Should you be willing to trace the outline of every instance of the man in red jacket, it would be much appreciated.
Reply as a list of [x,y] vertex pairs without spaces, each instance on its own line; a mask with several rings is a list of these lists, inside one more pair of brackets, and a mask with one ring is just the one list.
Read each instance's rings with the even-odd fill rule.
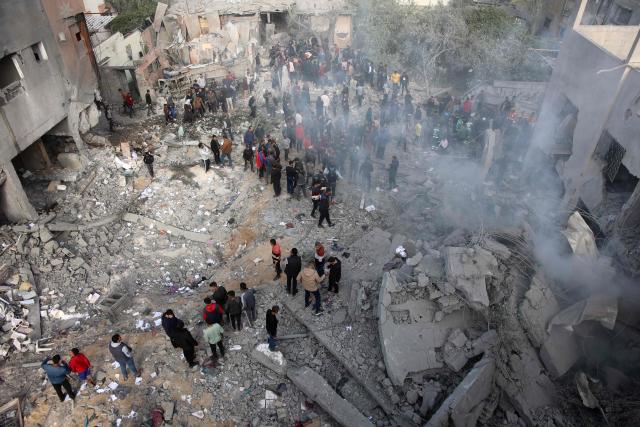
[[223,315],[225,311],[222,306],[215,301],[214,301],[209,297],[205,297],[204,302],[206,305],[203,311],[203,319],[207,325],[217,323],[223,325]]
[[90,368],[91,366],[90,362],[84,354],[80,352],[78,348],[71,348],[71,358],[68,364],[72,372],[76,373],[81,380],[86,381],[91,385],[95,385],[95,382],[92,376]]

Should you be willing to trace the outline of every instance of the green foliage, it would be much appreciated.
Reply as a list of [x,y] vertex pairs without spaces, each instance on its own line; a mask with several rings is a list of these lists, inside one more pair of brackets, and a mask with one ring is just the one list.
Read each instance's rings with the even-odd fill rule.
[[109,23],[108,27],[111,31],[125,34],[133,30],[142,25],[147,18],[152,17],[155,11],[158,0],[112,0],[109,2],[118,12],[118,16]]
[[391,69],[400,68],[411,71],[429,85],[452,73],[465,74],[471,80],[522,77],[531,66],[528,50],[531,41],[526,28],[515,21],[502,9],[495,7],[457,7],[440,5],[429,7],[419,7],[414,5],[400,6],[393,0],[363,0],[358,3],[356,19],[358,42],[374,62],[388,64]]

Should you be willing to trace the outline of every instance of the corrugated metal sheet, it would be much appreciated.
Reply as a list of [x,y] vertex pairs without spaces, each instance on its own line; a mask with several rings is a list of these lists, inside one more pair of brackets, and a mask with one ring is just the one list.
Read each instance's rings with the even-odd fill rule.
[[88,29],[90,33],[98,31],[106,27],[117,15],[104,15],[90,14],[86,14],[85,17]]

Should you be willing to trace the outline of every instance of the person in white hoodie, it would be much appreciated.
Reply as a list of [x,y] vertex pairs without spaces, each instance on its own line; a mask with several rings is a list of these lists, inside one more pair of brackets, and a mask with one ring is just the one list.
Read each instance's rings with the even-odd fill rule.
[[203,162],[204,167],[205,169],[205,173],[207,173],[210,167],[210,164],[211,150],[206,146],[203,143],[199,143],[198,146],[200,156]]

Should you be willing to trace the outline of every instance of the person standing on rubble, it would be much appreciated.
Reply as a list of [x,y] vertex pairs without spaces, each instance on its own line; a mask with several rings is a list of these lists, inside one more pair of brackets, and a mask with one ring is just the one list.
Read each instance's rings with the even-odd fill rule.
[[242,302],[240,298],[236,297],[235,291],[232,290],[228,292],[227,311],[230,317],[232,328],[233,326],[234,331],[242,331],[242,308],[243,310]]
[[184,326],[184,322],[176,317],[173,310],[169,309],[164,312],[162,316],[161,323],[163,329],[168,337],[171,338],[174,330],[181,326]]
[[267,310],[266,317],[266,329],[268,336],[268,342],[269,350],[274,351],[276,347],[277,343],[277,336],[278,320],[277,315],[279,312],[279,306],[275,305],[272,308]]
[[332,291],[337,294],[339,291],[339,282],[341,278],[341,261],[336,257],[333,256],[328,258],[329,278],[329,282],[328,291],[330,292]]
[[188,364],[191,369],[199,363],[195,359],[195,347],[199,344],[193,337],[189,331],[183,325],[179,325],[174,330],[172,334],[171,342],[174,348],[182,348],[184,357]]
[[279,280],[282,272],[280,262],[281,264],[281,247],[274,238],[270,239],[270,243],[272,251],[272,261],[276,274],[273,280]]
[[290,252],[290,256],[287,258],[284,272],[285,272],[287,278],[286,293],[294,297],[297,293],[297,279],[302,269],[302,262],[298,252],[297,248],[292,248]]
[[198,144],[199,152],[200,156],[203,162],[204,170],[205,168],[205,173],[207,173],[210,167],[210,149],[203,144],[204,143],[200,143]]
[[[46,372],[48,378],[55,390],[61,402],[63,402],[67,395],[74,401],[76,396],[67,378],[67,376],[71,371],[67,363],[61,360],[61,356],[57,354],[50,358],[48,357],[44,359],[41,365],[42,369]],[[67,393],[66,395],[62,391],[63,386]]]
[[216,301],[209,297],[205,297],[204,300],[205,306],[203,310],[203,319],[208,326],[215,323],[222,323],[224,311],[223,306]]
[[240,285],[241,294],[240,299],[241,300],[243,309],[245,312],[249,321],[250,326],[252,327],[256,320],[256,311],[255,288],[248,289],[246,282],[241,282]]
[[398,170],[399,168],[399,162],[397,156],[393,155],[395,156],[392,156],[392,160],[389,166],[388,172],[389,184],[389,189],[391,190],[397,187],[396,179]]
[[233,145],[231,138],[227,137],[225,137],[223,141],[223,144],[220,151],[221,153],[221,162],[223,167],[225,164],[225,160],[228,160],[228,165],[231,169],[232,167],[232,163],[231,156]]
[[91,364],[87,357],[77,348],[71,348],[71,357],[69,363],[69,367],[71,371],[77,374],[80,380],[87,381],[90,385],[95,386],[96,384],[93,378],[90,368],[91,368]]
[[153,113],[153,104],[149,88],[146,92],[145,96],[145,100],[147,107],[147,116],[151,116]]
[[282,167],[279,160],[275,159],[271,167],[271,181],[273,186],[274,192],[274,197],[279,197],[281,193],[281,177]]
[[319,242],[317,241],[315,242],[314,251],[315,267],[317,271],[319,276],[324,276],[325,256],[325,247]]
[[224,330],[222,326],[218,323],[213,323],[203,330],[203,334],[206,342],[208,343],[212,353],[212,359],[215,360],[218,358],[216,347],[217,346],[220,351],[221,356],[224,357],[225,349],[223,343],[223,336]]
[[368,155],[360,167],[360,173],[365,190],[368,192],[371,190],[372,174],[373,170],[373,166]]
[[310,261],[307,265],[301,272],[298,277],[298,280],[302,285],[305,291],[304,300],[305,308],[309,307],[310,303],[310,296],[313,295],[314,299],[314,305],[313,307],[315,315],[320,315],[324,311],[321,306],[320,284],[324,279],[324,275],[320,276],[315,268],[314,261]]
[[132,348],[124,342],[119,334],[114,334],[111,339],[111,342],[109,346],[109,350],[113,357],[119,364],[123,376],[125,381],[128,379],[128,368],[132,371],[136,378],[140,377],[140,373],[137,369],[134,361]]
[[221,163],[221,159],[220,152],[221,148],[216,136],[217,135],[213,135],[210,144],[211,151],[213,152],[214,156],[214,161],[216,165],[220,165]]
[[146,151],[143,157],[143,162],[146,166],[151,177],[152,178],[154,178],[154,168],[153,170],[154,157],[150,151]]
[[324,223],[325,218],[329,227],[333,227],[335,225],[331,221],[329,212],[332,198],[331,191],[324,187],[321,190],[318,206],[319,213],[320,213],[318,225],[319,228],[324,228],[323,221]]

